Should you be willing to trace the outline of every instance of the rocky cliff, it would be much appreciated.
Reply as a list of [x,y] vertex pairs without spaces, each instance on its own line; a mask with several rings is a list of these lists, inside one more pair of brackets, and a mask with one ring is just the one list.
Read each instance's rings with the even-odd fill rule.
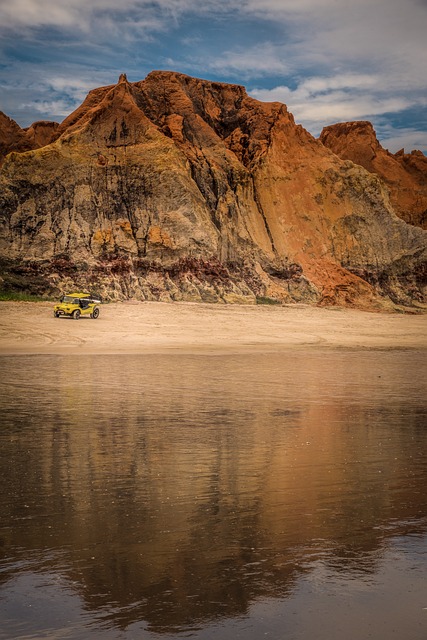
[[377,139],[376,134],[371,123],[365,121],[342,123],[323,128],[320,141],[344,160],[350,160],[380,177],[390,190],[390,199],[393,207],[398,216],[409,223],[427,229],[427,157],[420,151],[415,150],[408,154],[402,149],[394,155],[383,148]]
[[6,155],[12,151],[17,151],[21,152],[39,148],[48,144],[56,138],[56,132],[59,126],[57,122],[41,121],[33,123],[29,128],[25,129],[20,128],[18,124],[0,111],[0,167]]
[[386,185],[376,174],[338,156],[298,125],[282,103],[262,103],[247,96],[243,87],[199,80],[177,73],[155,71],[142,82],[129,83],[123,74],[116,85],[92,90],[81,106],[58,126],[37,126],[24,131],[8,119],[1,149],[5,155],[0,176],[0,245],[4,288],[20,287],[53,294],[68,288],[94,288],[110,298],[133,297],[144,299],[244,302],[269,299],[380,308],[393,304],[422,306],[425,292],[426,232],[397,218]]

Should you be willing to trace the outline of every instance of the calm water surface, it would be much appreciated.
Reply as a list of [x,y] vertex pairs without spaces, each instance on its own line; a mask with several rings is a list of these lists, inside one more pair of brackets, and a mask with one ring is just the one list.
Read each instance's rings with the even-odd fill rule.
[[348,640],[425,640],[427,636],[427,480],[425,351],[311,351],[291,350],[273,354],[214,355],[22,356],[1,358],[0,415],[0,635],[1,639],[155,640],[188,637],[199,639]]

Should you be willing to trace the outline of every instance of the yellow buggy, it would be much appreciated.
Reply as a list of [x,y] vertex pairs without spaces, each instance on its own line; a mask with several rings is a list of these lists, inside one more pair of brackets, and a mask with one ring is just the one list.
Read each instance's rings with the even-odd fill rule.
[[54,311],[54,317],[66,316],[77,320],[82,316],[89,316],[94,319],[99,318],[99,309],[98,305],[101,304],[101,298],[97,296],[94,296],[89,293],[72,293],[64,295],[61,299],[59,303],[55,304]]

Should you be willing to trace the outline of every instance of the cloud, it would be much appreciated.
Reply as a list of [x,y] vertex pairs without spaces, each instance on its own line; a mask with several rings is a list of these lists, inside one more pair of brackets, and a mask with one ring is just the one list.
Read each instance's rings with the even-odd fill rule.
[[409,128],[395,129],[389,126],[384,128],[378,127],[377,134],[381,141],[382,146],[390,151],[390,152],[395,153],[403,148],[407,153],[414,149],[423,151],[424,154],[427,154],[427,132]]
[[271,89],[253,89],[248,93],[261,101],[277,101],[285,103],[298,120],[311,128],[315,129],[339,121],[366,119],[379,114],[399,112],[414,106],[417,102],[416,98],[411,99],[401,95],[391,95],[385,92],[384,82],[380,77],[363,74],[350,74],[330,77],[317,77],[304,79],[294,90],[284,85],[275,87]]
[[24,110],[28,109],[41,114],[52,113],[58,116],[66,117],[73,109],[73,105],[67,100],[53,100],[49,101],[35,101],[27,103],[22,104],[22,109]]
[[43,96],[50,96],[50,99],[42,98],[36,99],[21,105],[23,111],[30,110],[44,115],[50,113],[54,114],[58,117],[66,117],[78,106],[82,103],[89,91],[95,87],[93,79],[77,79],[72,77],[62,76],[52,76],[45,80],[39,90]]
[[262,21],[270,20],[275,26],[281,25],[284,36],[276,50],[281,60],[285,60],[300,75],[330,75],[337,73],[368,71],[381,77],[397,90],[427,89],[427,78],[425,71],[427,64],[427,48],[425,44],[425,26],[427,22],[427,4],[416,0],[316,0],[247,0],[242,9],[247,15]]
[[[206,0],[202,3],[198,0],[81,0],[15,0],[0,2],[0,31],[19,32],[25,37],[39,29],[49,27],[74,33],[90,34],[91,42],[104,42],[111,37],[127,41],[148,37],[178,28],[184,19],[206,17],[215,22],[225,18],[235,25],[236,40],[242,21],[252,21],[254,25],[251,39],[244,48],[240,44],[234,48],[229,46],[219,48],[207,63],[208,68],[222,72],[244,71],[244,77],[252,77],[257,69],[270,69],[269,73],[286,73],[292,68],[312,74],[316,71],[359,69],[361,64],[373,68],[377,67],[416,84],[427,64],[427,49],[425,42],[426,5],[417,0],[302,0]],[[274,44],[262,35],[263,24],[282,32]],[[258,60],[251,55],[256,40],[260,55]]]
[[0,109],[11,117],[24,127],[39,119],[47,119],[60,120],[71,113],[84,99],[89,91],[96,87],[103,86],[116,82],[122,69],[110,68],[106,70],[93,69],[77,64],[66,65],[59,59],[42,65],[20,62],[10,63],[7,76],[0,76],[1,99]]
[[55,92],[62,93],[73,96],[74,99],[80,101],[84,99],[89,91],[91,91],[94,87],[94,81],[93,77],[81,78],[77,78],[74,76],[57,76],[53,75],[46,80],[46,86]]
[[289,63],[280,57],[275,46],[269,42],[262,45],[244,49],[226,51],[221,55],[206,63],[209,69],[217,72],[239,74],[244,79],[263,76],[267,74],[271,76],[281,74],[287,75],[291,69]]
[[4,2],[0,7],[0,23],[3,31],[7,29],[15,31],[26,32],[43,27],[51,27],[67,30],[78,30],[84,33],[91,33],[97,39],[101,39],[106,35],[105,31],[95,28],[102,26],[107,27],[107,32],[115,31],[119,26],[125,30],[163,28],[163,21],[156,17],[156,13],[162,11],[170,13],[179,10],[180,5],[185,6],[186,2],[174,1],[156,3],[156,6],[147,0],[120,0],[120,4],[115,0],[55,0],[14,0],[14,2]]
[[[69,29],[79,29],[86,33],[96,23],[103,22],[109,16],[133,29],[135,19],[137,27],[166,28],[169,21],[189,12],[200,14],[208,12],[229,10],[232,5],[226,0],[208,0],[203,3],[193,0],[119,0],[89,0],[23,0],[14,0],[14,2],[3,2],[0,6],[0,23],[3,29],[12,29],[16,30],[50,26]],[[114,25],[114,20],[110,20],[110,24]]]

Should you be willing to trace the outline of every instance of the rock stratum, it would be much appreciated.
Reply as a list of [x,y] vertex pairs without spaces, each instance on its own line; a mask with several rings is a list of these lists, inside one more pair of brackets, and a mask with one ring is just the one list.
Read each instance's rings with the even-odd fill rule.
[[[0,119],[0,243],[2,288],[52,295],[75,288],[94,290],[110,299],[175,300],[237,302],[276,301],[344,305],[375,309],[403,307],[422,308],[426,301],[426,231],[421,228],[424,217],[415,211],[407,191],[399,201],[400,186],[393,191],[394,175],[383,168],[383,156],[419,184],[419,194],[425,193],[425,156],[382,153],[378,142],[375,162],[364,163],[363,137],[344,135],[329,128],[318,141],[300,127],[282,103],[262,103],[248,96],[244,87],[201,80],[173,72],[154,71],[143,81],[130,83],[123,74],[117,84],[92,90],[81,106],[61,123],[39,122],[24,130],[2,113]],[[351,158],[348,148],[358,148]]]

